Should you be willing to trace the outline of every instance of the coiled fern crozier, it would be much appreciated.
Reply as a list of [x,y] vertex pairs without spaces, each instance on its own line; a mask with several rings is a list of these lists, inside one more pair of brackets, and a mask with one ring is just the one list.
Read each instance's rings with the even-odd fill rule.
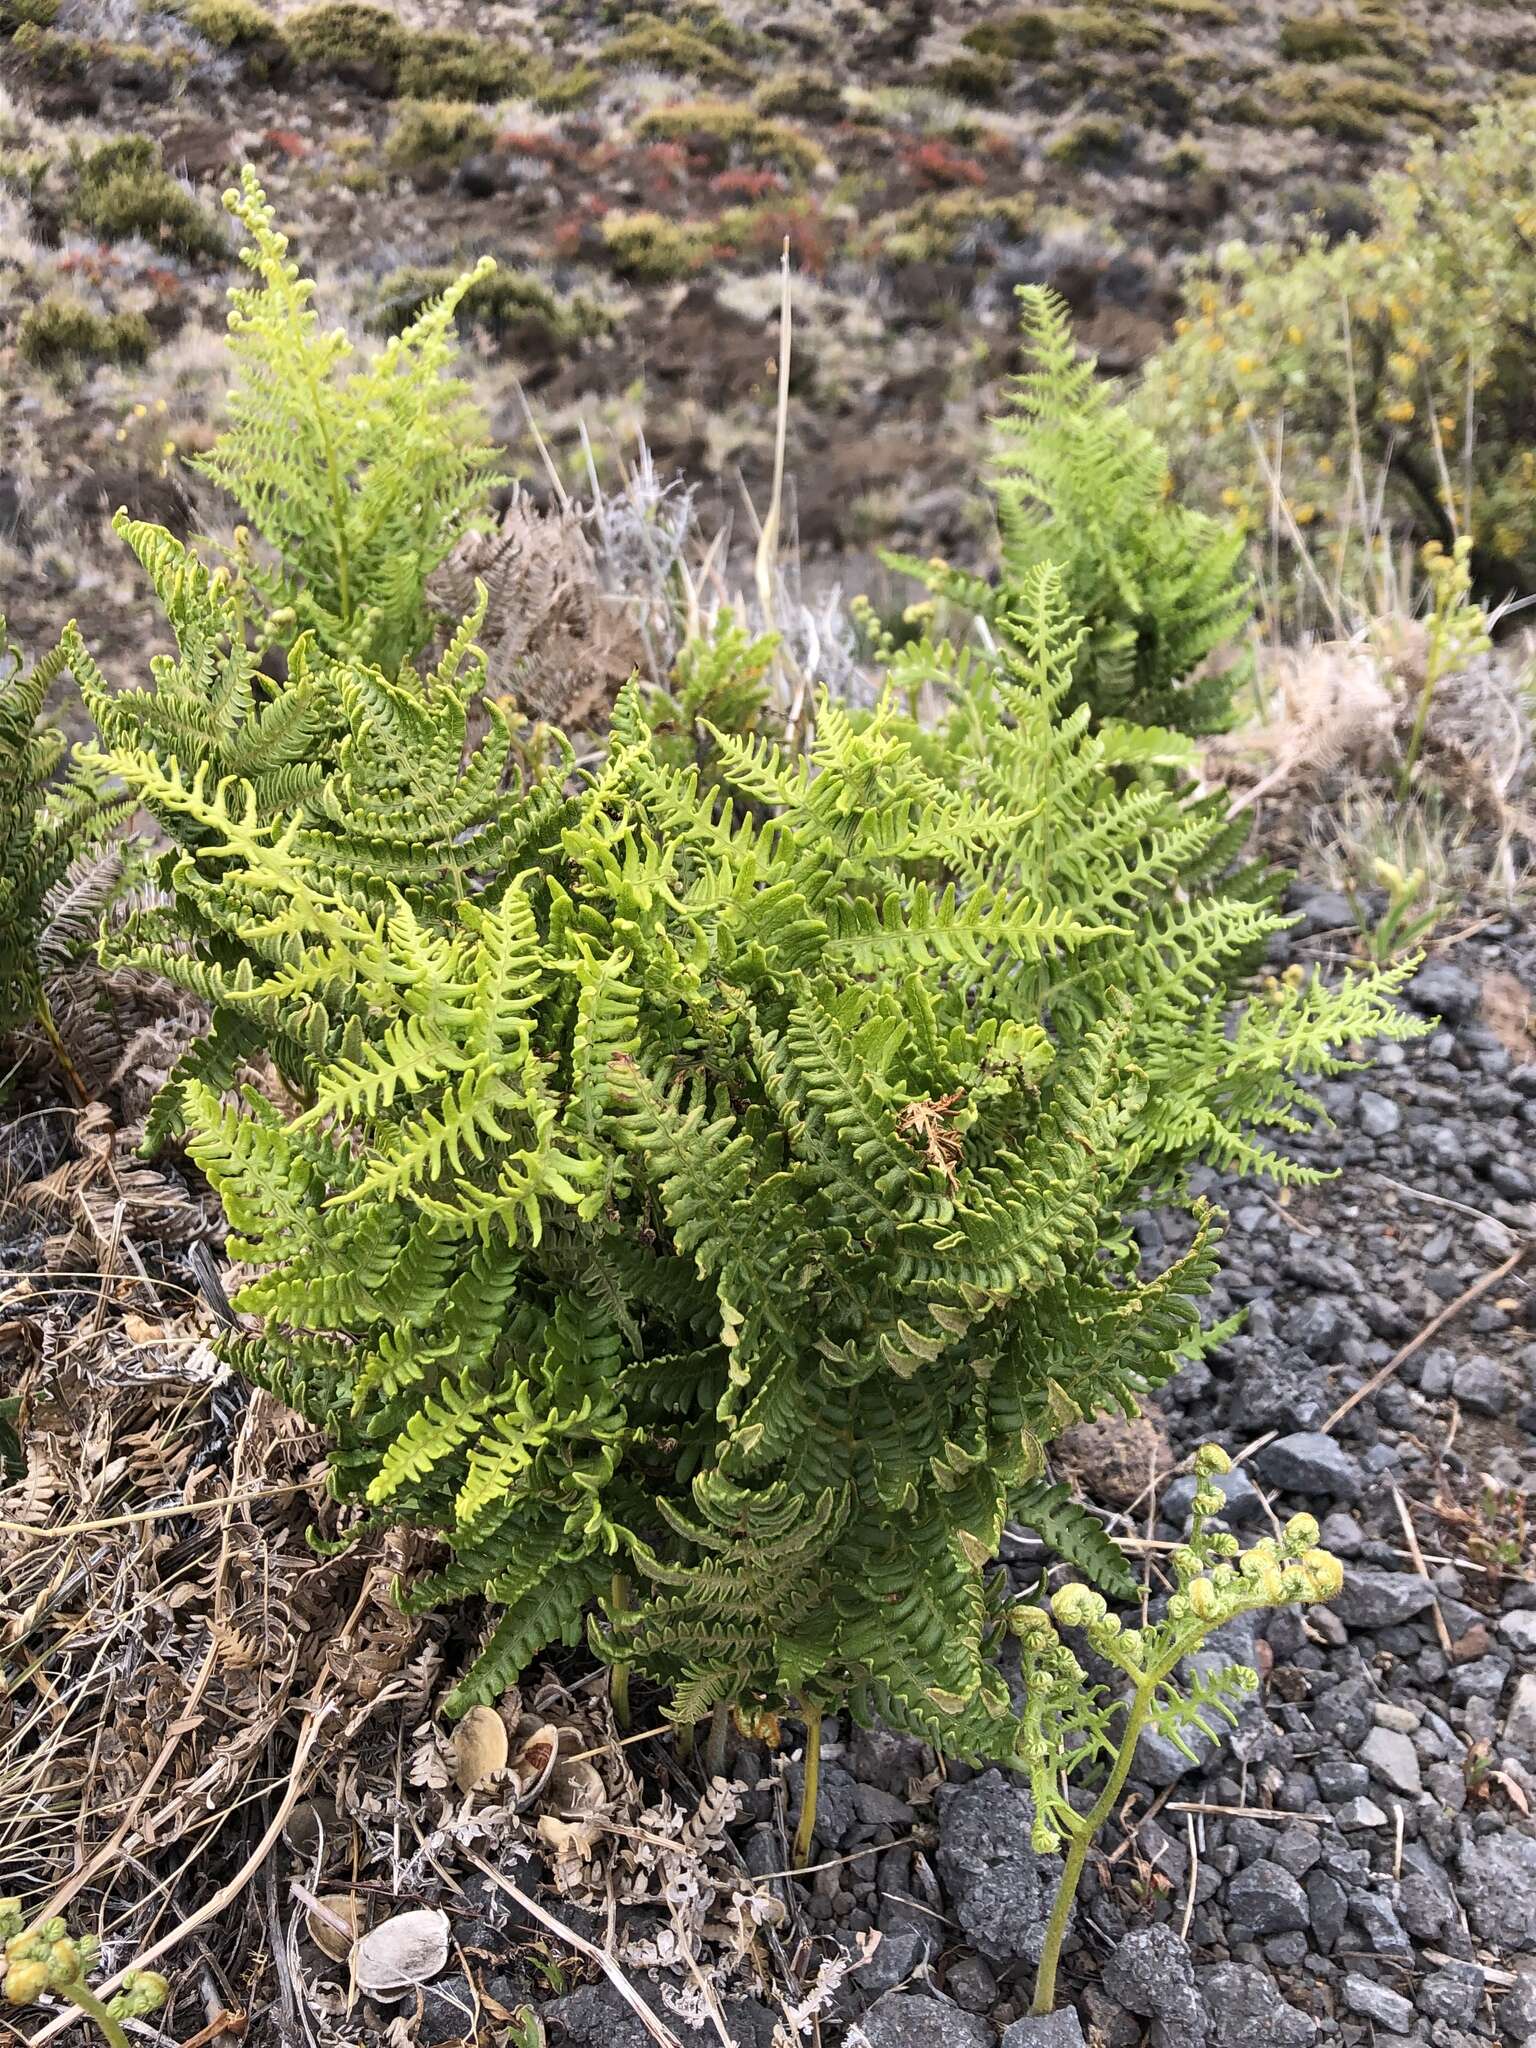
[[[994,665],[921,648],[906,658],[941,675],[952,709],[937,731],[913,724],[902,670],[867,718],[823,700],[809,759],[715,730],[709,785],[653,731],[636,684],[620,695],[606,760],[581,780],[562,749],[512,776],[504,733],[469,747],[473,619],[431,675],[296,641],[293,684],[334,706],[343,731],[335,768],[316,781],[266,751],[227,589],[166,540],[138,537],[188,644],[229,643],[203,759],[170,758],[147,708],[91,693],[106,738],[96,759],[151,808],[175,846],[161,876],[171,907],[114,942],[122,957],[176,976],[214,1003],[224,1050],[173,1084],[194,1155],[224,1200],[234,1256],[258,1268],[237,1304],[257,1324],[229,1341],[235,1362],[331,1433],[333,1488],[374,1515],[442,1531],[452,1562],[410,1590],[414,1604],[484,1593],[500,1615],[455,1704],[492,1699],[547,1643],[577,1639],[672,1688],[672,1713],[844,1703],[967,1757],[1020,1758],[1021,1726],[992,1658],[1006,1626],[1006,1583],[987,1576],[1004,1518],[1042,1473],[1042,1444],[1074,1418],[1133,1403],[1174,1369],[1212,1268],[1211,1219],[1166,1273],[1144,1280],[1124,1216],[1151,1188],[1176,1195],[1192,1160],[1302,1175],[1272,1144],[1313,1110],[1297,1076],[1335,1071],[1346,1043],[1410,1030],[1389,999],[1405,971],[1280,986],[1229,1011],[1230,987],[1279,923],[1261,880],[1224,880],[1234,842],[1219,812],[1155,779],[1129,786],[1073,692],[1082,635],[1049,564],[1025,573]],[[271,1051],[294,1102],[228,1092],[236,1054]]]

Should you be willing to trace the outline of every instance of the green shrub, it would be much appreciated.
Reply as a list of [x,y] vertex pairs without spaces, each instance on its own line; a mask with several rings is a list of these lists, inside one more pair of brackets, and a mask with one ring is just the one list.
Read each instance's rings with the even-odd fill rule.
[[495,124],[474,104],[435,100],[402,102],[386,138],[384,148],[386,160],[397,167],[408,168],[451,166],[473,153],[489,148],[496,136]]
[[928,195],[898,212],[881,217],[871,227],[871,245],[879,261],[896,265],[982,259],[987,241],[998,243],[1021,242],[1036,224],[1035,200],[1028,194],[1004,196],[962,191]]
[[1356,21],[1334,14],[1292,18],[1282,25],[1278,46],[1280,55],[1287,60],[1311,63],[1330,63],[1369,53],[1375,42]]
[[1324,548],[1350,557],[1361,525],[1355,467],[1357,439],[1370,499],[1383,479],[1385,525],[1394,536],[1438,541],[1448,552],[1457,530],[1471,533],[1476,586],[1494,599],[1536,585],[1536,382],[1529,340],[1536,318],[1536,104],[1514,100],[1485,110],[1455,147],[1418,146],[1403,171],[1378,178],[1371,187],[1378,228],[1329,247],[1319,238],[1301,248],[1230,249],[1193,285],[1180,336],[1148,365],[1138,411],[1167,440],[1181,478],[1208,504],[1224,498],[1252,526],[1268,518],[1269,487],[1257,449],[1283,452],[1280,481],[1292,519]]
[[1050,160],[1075,167],[1084,167],[1122,160],[1134,150],[1134,133],[1125,121],[1109,115],[1091,115],[1085,117],[1047,147],[1046,154]]
[[190,27],[219,50],[243,50],[281,43],[280,32],[275,18],[255,0],[183,0],[179,11]]
[[[1305,1177],[1271,1153],[1306,1098],[1290,1076],[1333,1071],[1338,1045],[1415,1028],[1391,1004],[1400,976],[1278,987],[1229,1019],[1217,994],[1278,922],[1263,900],[1212,882],[1234,840],[1222,808],[1157,785],[1122,787],[1114,754],[1070,716],[1076,635],[1058,578],[1043,565],[1019,593],[996,671],[942,651],[913,649],[876,712],[860,722],[825,700],[810,762],[717,732],[715,768],[742,808],[702,791],[693,765],[669,765],[631,684],[619,699],[608,757],[584,782],[567,748],[529,761],[527,788],[508,786],[509,733],[498,725],[462,761],[480,669],[467,623],[432,679],[305,662],[303,679],[340,707],[347,735],[335,769],[289,805],[175,759],[167,683],[190,714],[212,683],[229,753],[247,744],[253,653],[230,598],[162,534],[136,532],[157,587],[180,610],[183,661],[164,665],[158,705],[86,681],[108,744],[96,755],[167,832],[170,906],[132,919],[107,954],[195,986],[237,1033],[274,1056],[305,1107],[291,1115],[213,1072],[182,1083],[194,1152],[256,1274],[238,1298],[261,1332],[228,1340],[238,1365],[332,1433],[332,1485],[383,1518],[444,1531],[453,1561],[412,1591],[415,1605],[487,1590],[502,1612],[455,1705],[493,1698],[548,1643],[589,1625],[594,1648],[670,1687],[679,1721],[722,1705],[812,1712],[841,1705],[941,1744],[947,1755],[1023,1760],[1028,1738],[995,1665],[1007,1576],[987,1578],[1005,1517],[1034,1510],[1114,1585],[1133,1583],[1102,1530],[1037,1487],[1042,1443],[1071,1419],[1132,1401],[1174,1370],[1211,1268],[1210,1228],[1160,1277],[1138,1280],[1125,1214],[1199,1158]],[[898,707],[936,674],[954,710],[938,729],[920,728]]]
[[495,268],[489,257],[458,279],[372,361],[345,372],[354,349],[342,330],[321,331],[311,303],[315,286],[300,276],[253,172],[247,168],[240,189],[224,199],[248,235],[240,256],[255,281],[231,293],[230,334],[238,376],[228,402],[230,426],[196,468],[231,495],[264,546],[235,553],[241,582],[264,607],[267,625],[286,645],[309,633],[323,649],[345,648],[391,672],[425,645],[431,629],[425,598],[425,580],[481,517],[496,477],[481,415],[454,371],[453,311],[464,294]]
[[1038,10],[1022,10],[1000,16],[977,25],[967,32],[963,39],[967,46],[981,54],[1017,62],[1049,60],[1055,53],[1059,38],[1057,26],[1049,14]]
[[85,39],[24,18],[16,28],[11,43],[12,54],[24,60],[39,76],[57,80],[80,78],[85,75],[95,55],[94,46]]
[[[1028,580],[1044,561],[1059,566],[1070,606],[1084,624],[1069,700],[1099,720],[1124,720],[1200,736],[1227,726],[1253,607],[1242,565],[1244,538],[1240,526],[1216,522],[1169,497],[1167,457],[1156,439],[1096,380],[1093,358],[1077,359],[1067,309],[1047,291],[1025,287],[1019,291],[1028,369],[1013,389],[991,484],[999,528],[1000,570],[995,584],[905,557],[893,560],[942,595],[997,624],[1010,614]],[[1224,652],[1231,660],[1226,670],[1211,673],[1206,664]]]
[[283,30],[295,61],[325,72],[357,68],[382,70],[393,80],[409,40],[409,33],[389,11],[361,0],[322,0],[322,4],[311,6],[286,19]]
[[125,364],[143,362],[154,346],[154,333],[140,313],[99,314],[74,294],[54,292],[25,312],[18,326],[16,340],[22,359],[43,370],[56,370],[72,364],[108,361]]
[[[535,336],[543,346],[559,351],[575,348],[584,340],[604,337],[614,329],[614,315],[585,294],[565,297],[536,275],[497,268],[471,285],[458,300],[457,320],[483,326],[497,334],[518,333]],[[388,274],[379,285],[380,310],[374,323],[385,333],[398,333],[457,282],[457,273],[449,267],[407,266]]]
[[160,144],[146,135],[126,135],[100,146],[80,160],[71,211],[80,226],[111,241],[137,236],[182,255],[227,255],[227,241],[215,221],[194,195],[162,166]]
[[643,138],[677,142],[694,149],[715,154],[723,160],[739,158],[755,163],[773,164],[796,176],[810,176],[824,160],[821,150],[810,139],[783,121],[764,118],[742,103],[713,100],[700,100],[656,108],[641,116],[634,132]]
[[639,282],[664,282],[691,274],[706,259],[710,245],[709,230],[696,224],[674,222],[656,211],[610,212],[602,217],[601,233],[607,260],[617,275]]
[[606,67],[644,67],[674,75],[693,76],[710,85],[746,83],[751,73],[725,50],[703,36],[659,19],[650,19],[631,28],[602,47],[598,61]]
[[0,0],[0,27],[12,29],[25,24],[40,28],[51,28],[56,20],[62,0]]
[[524,90],[532,75],[527,51],[457,31],[431,31],[412,34],[403,47],[396,79],[398,92],[416,99],[474,100],[492,102]]
[[934,90],[980,105],[995,105],[1005,97],[1012,83],[1015,67],[1012,61],[1005,57],[971,51],[953,55],[925,69],[920,75],[920,83]]
[[802,120],[830,122],[841,119],[844,111],[844,88],[821,72],[808,69],[790,69],[774,73],[759,86],[753,97],[753,105],[760,114],[771,116],[788,115]]

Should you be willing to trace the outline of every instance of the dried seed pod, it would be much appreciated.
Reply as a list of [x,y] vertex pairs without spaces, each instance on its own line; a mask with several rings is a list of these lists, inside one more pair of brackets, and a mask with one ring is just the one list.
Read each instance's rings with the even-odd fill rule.
[[549,1782],[559,1757],[559,1731],[551,1724],[543,1723],[521,1737],[511,1757],[511,1769],[517,1785],[516,1808],[523,1811],[536,1800]]
[[395,1999],[440,1973],[448,1959],[450,1932],[448,1917],[439,1910],[421,1909],[401,1913],[373,1928],[358,1941],[353,1951],[354,1972],[358,1988],[370,1996],[386,2000]]
[[455,1780],[461,1792],[468,1793],[507,1765],[509,1749],[507,1731],[499,1714],[488,1706],[478,1705],[470,1708],[456,1729],[453,1740]]
[[330,1894],[316,1898],[306,1913],[306,1925],[310,1937],[329,1959],[342,1964],[350,1956],[362,1930],[362,1914],[359,1900],[353,1894]]

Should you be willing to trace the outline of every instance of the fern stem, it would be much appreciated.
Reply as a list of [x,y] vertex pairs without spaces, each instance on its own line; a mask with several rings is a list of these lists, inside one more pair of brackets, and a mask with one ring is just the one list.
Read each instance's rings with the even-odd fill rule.
[[1095,1805],[1076,1827],[1052,1908],[1038,1968],[1031,2011],[1034,2016],[1048,2016],[1055,2008],[1057,1971],[1063,1939],[1089,1848],[1110,1813],[1129,1774],[1140,1734],[1145,1724],[1157,1684],[1150,1679],[1137,1688],[1126,1719],[1117,1761]]
[[801,1808],[793,1843],[792,1864],[795,1869],[801,1869],[808,1863],[812,1850],[818,1802],[821,1755],[821,1714],[819,1708],[808,1702],[804,1702],[805,1729],[804,1778]]
[[728,1704],[723,1702],[716,1705],[712,1713],[705,1749],[705,1765],[706,1775],[711,1778],[723,1776],[725,1771],[725,1757],[730,1711]]
[[125,2030],[96,1996],[81,1983],[65,1983],[56,1987],[66,1999],[72,2003],[96,2025],[112,2048],[131,2048]]
[[695,1723],[690,1721],[676,1724],[675,1741],[679,1759],[684,1762],[691,1762],[695,1753]]
[[[626,1664],[614,1663],[610,1671],[610,1702],[615,1722],[621,1732],[628,1733],[632,1723],[629,1689],[629,1669]],[[610,1612],[615,1616],[629,1608],[629,1588],[627,1578],[623,1573],[614,1573],[611,1581]]]
[[91,1097],[58,1032],[45,992],[39,991],[34,1015],[47,1040],[68,1087],[78,1104],[83,1107],[90,1101]]

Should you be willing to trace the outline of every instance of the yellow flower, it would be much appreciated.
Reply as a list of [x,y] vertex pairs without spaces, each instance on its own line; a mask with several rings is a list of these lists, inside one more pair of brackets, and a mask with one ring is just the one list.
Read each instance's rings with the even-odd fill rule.
[[1244,375],[1250,375],[1259,367],[1258,360],[1251,355],[1245,354],[1235,358],[1234,368],[1237,373]]
[[1415,406],[1412,400],[1403,397],[1383,407],[1383,416],[1390,421],[1401,424],[1411,421],[1415,414]]
[[1235,509],[1243,503],[1243,493],[1234,487],[1227,487],[1221,493],[1221,502],[1229,508]]
[[1413,356],[1402,350],[1397,350],[1389,358],[1389,366],[1400,381],[1405,382],[1413,376],[1416,366]]
[[1305,501],[1293,506],[1292,514],[1297,524],[1303,526],[1309,525],[1316,517],[1317,509],[1314,504]]
[[1188,317],[1182,316],[1174,322],[1174,331],[1176,335],[1183,335],[1189,332],[1192,324]]
[[142,419],[146,417],[148,409],[144,403],[136,403],[132,409],[132,417],[136,419]]
[[1294,346],[1299,346],[1305,338],[1304,329],[1298,324],[1293,322],[1286,328],[1286,338]]
[[1323,453],[1318,459],[1316,467],[1320,476],[1331,477],[1335,469],[1334,457],[1327,453]]
[[1219,331],[1213,331],[1207,338],[1205,346],[1210,353],[1218,353],[1226,347],[1225,337]]

